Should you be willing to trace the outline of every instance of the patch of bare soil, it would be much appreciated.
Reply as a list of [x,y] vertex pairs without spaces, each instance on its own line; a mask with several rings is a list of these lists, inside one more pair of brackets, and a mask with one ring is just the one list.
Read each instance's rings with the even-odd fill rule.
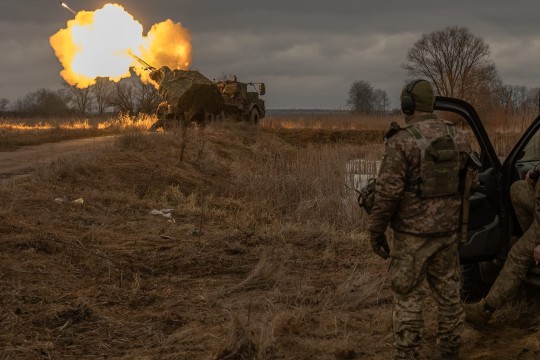
[[13,151],[0,151],[0,179],[10,178],[28,175],[39,167],[42,166],[76,151],[84,150],[89,151],[100,151],[103,146],[111,142],[113,137],[108,136],[99,137],[61,141],[29,146],[21,147]]
[[[344,200],[318,190],[294,203],[275,203],[279,190],[251,196],[248,189],[270,189],[270,183],[285,194],[283,202],[304,194],[307,186],[298,186],[299,174],[309,172],[306,159],[312,159],[316,173],[305,181],[316,189],[324,189],[318,179],[340,177],[341,159],[324,158],[337,148],[308,149],[309,154],[273,135],[241,124],[223,125],[191,130],[187,136],[171,133],[147,136],[137,133],[121,135],[110,148],[79,153],[43,167],[30,177],[4,182],[0,187],[0,359],[390,359],[393,352],[391,329],[391,296],[386,279],[386,263],[372,254],[362,227],[360,211],[351,213],[352,223],[345,225]],[[467,328],[463,359],[534,359],[539,357],[537,305],[522,302],[498,313],[491,331],[483,333]],[[434,311],[427,311],[425,356],[436,359]],[[277,163],[292,173],[272,172]]]

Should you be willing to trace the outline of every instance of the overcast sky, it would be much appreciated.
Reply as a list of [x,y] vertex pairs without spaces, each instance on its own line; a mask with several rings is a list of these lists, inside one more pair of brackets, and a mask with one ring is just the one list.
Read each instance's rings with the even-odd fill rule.
[[[193,55],[192,67],[211,79],[235,73],[241,81],[261,81],[267,84],[267,108],[298,108],[337,109],[346,107],[347,91],[354,80],[364,80],[387,92],[393,107],[398,107],[400,89],[409,76],[399,65],[404,64],[407,51],[423,34],[455,25],[467,27],[473,34],[482,38],[490,46],[492,58],[504,83],[532,87],[540,86],[540,33],[539,28],[540,0],[415,1],[335,0],[331,1],[305,0],[117,0],[120,4],[148,29],[152,24],[171,19],[189,29],[192,35]],[[57,0],[0,0],[0,95],[13,101],[38,88],[60,88],[60,65],[49,44],[49,37],[65,26],[74,15],[62,8]],[[108,2],[87,0],[63,0],[74,10],[96,10]]]

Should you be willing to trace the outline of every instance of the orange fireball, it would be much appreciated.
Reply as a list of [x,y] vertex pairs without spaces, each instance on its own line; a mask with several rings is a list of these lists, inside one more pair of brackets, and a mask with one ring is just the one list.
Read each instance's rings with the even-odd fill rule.
[[[185,69],[191,64],[191,52],[190,33],[180,24],[169,20],[153,25],[147,36],[143,36],[143,26],[119,4],[107,4],[101,9],[94,11],[81,11],[76,14],[75,19],[68,21],[67,28],[62,29],[50,38],[50,43],[63,67],[60,75],[71,85],[75,85],[80,88],[84,88],[94,84],[97,77],[107,77],[114,81],[131,76],[130,67],[137,67],[138,63],[130,54],[140,56],[155,67],[168,66],[174,69]],[[136,69],[145,82],[149,76],[144,72]]]

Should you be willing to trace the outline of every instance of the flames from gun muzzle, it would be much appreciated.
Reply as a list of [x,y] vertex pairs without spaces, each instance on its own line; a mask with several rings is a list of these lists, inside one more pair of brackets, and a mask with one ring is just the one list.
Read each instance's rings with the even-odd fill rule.
[[191,52],[190,33],[180,24],[169,20],[153,25],[147,35],[143,36],[143,26],[118,4],[107,4],[101,9],[94,11],[79,11],[73,20],[68,21],[67,28],[62,29],[50,38],[50,43],[53,48],[63,67],[61,74],[68,84],[83,88],[93,85],[98,77],[107,77],[114,81],[118,81],[122,78],[130,77],[130,67],[134,68],[144,81],[149,81],[147,72],[139,68],[137,60],[129,54],[133,54],[156,66],[168,66],[174,69],[185,69],[191,64]]

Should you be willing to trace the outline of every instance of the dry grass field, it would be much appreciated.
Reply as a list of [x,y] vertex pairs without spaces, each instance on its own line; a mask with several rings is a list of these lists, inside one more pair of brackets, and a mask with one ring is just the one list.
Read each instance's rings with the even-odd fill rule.
[[118,134],[130,131],[143,131],[149,128],[155,120],[152,116],[143,115],[133,118],[127,116],[122,115],[105,119],[74,119],[70,121],[63,119],[49,119],[45,121],[41,121],[34,119],[4,119],[0,118],[0,151],[8,151],[13,150],[21,146],[40,144],[65,140]]
[[[311,120],[268,119],[258,127],[224,121],[182,131],[147,133],[141,121],[115,128],[119,136],[100,152],[85,151],[43,167],[29,177],[4,181],[0,185],[0,359],[375,359],[390,359],[393,352],[391,325],[392,297],[386,277],[386,262],[372,254],[364,229],[365,217],[344,185],[346,161],[356,158],[379,159],[382,153],[382,135],[390,119],[378,119],[355,123],[350,119],[321,119],[319,126]],[[483,333],[467,327],[464,337],[463,359],[539,359],[540,353],[538,300],[526,292],[495,315],[492,329]],[[436,359],[434,301],[427,299],[425,346],[422,351],[427,359]],[[12,146],[22,146],[37,137],[48,142],[46,132],[1,127],[0,139],[11,139]],[[112,133],[89,125],[88,135]]]

